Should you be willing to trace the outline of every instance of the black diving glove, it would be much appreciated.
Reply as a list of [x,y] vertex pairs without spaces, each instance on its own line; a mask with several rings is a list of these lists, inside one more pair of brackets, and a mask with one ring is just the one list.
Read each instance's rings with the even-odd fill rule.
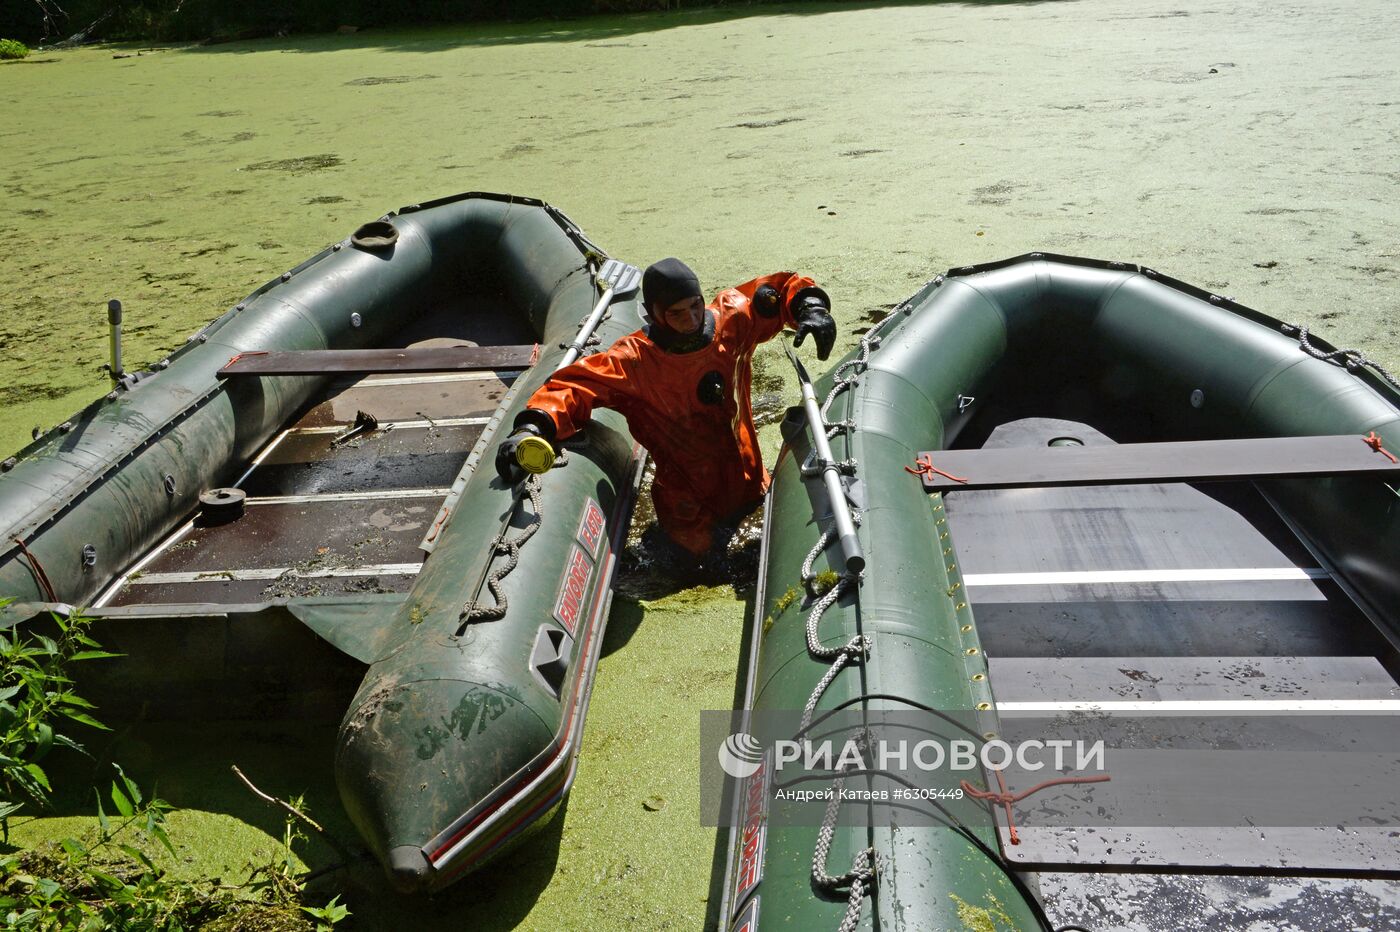
[[[495,463],[497,473],[506,484],[514,486],[526,478],[527,473],[542,473],[552,466],[554,455],[552,447],[544,437],[542,430],[533,424],[527,423],[517,425],[510,435],[497,448]],[[530,463],[530,469],[521,463]]]
[[834,345],[836,334],[836,325],[829,308],[821,297],[814,295],[807,295],[801,299],[800,305],[794,309],[793,318],[796,323],[796,338],[793,346],[800,346],[807,335],[812,334],[816,346],[818,359],[824,361],[828,358]]

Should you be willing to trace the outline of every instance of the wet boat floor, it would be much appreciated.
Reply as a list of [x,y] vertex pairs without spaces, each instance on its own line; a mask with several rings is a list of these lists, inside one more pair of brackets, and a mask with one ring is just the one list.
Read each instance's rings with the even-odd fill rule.
[[[424,558],[419,546],[455,478],[518,371],[383,375],[342,378],[262,449],[237,484],[248,496],[242,515],[228,523],[210,523],[196,515],[139,562],[110,589],[103,604],[118,606],[166,604],[251,604],[278,598],[365,592],[404,592],[410,588]],[[496,345],[531,342],[533,337],[502,315],[490,315],[473,324],[448,307],[402,333],[401,346]],[[342,439],[362,410],[376,417],[379,429]]]
[[[1395,648],[1331,580],[1250,483],[1225,483],[1196,487],[1183,484],[962,492],[944,496],[949,526],[982,644],[1004,736],[1014,741],[1017,715],[1074,716],[1087,704],[1133,703],[1132,726],[1162,736],[1180,726],[1196,740],[1226,713],[1236,715],[1222,741],[1273,750],[1274,745],[1357,748],[1380,733],[1393,740],[1397,686]],[[1242,896],[1267,899],[1279,928],[1340,928],[1336,921],[1359,903],[1384,927],[1400,927],[1400,883],[1382,880],[1275,877],[1204,877],[1192,870],[1253,873],[1266,868],[1356,872],[1400,868],[1392,828],[1348,829],[1316,822],[1304,827],[1210,827],[1173,824],[1131,829],[1134,822],[1107,819],[1088,829],[1020,827],[1021,845],[1012,846],[1003,823],[1001,848],[1011,862],[1039,873],[1052,919],[1092,927],[1154,928],[1152,916],[1181,915],[1183,906],[1239,912]],[[1085,425],[1037,417],[1000,425],[984,446],[1045,446],[1051,438],[1073,436],[1088,444],[1113,442]],[[1338,715],[1290,717],[1272,726],[1251,702],[1340,703]],[[1192,722],[1171,726],[1156,710],[1168,702],[1190,705]],[[1381,790],[1376,804],[1395,809],[1394,792]],[[1204,785],[1201,799],[1217,796],[1221,786]],[[1219,905],[1200,891],[1218,887]],[[1071,805],[1064,793],[1045,806]],[[1045,777],[1020,774],[1024,786]],[[1383,708],[1389,723],[1375,725]]]

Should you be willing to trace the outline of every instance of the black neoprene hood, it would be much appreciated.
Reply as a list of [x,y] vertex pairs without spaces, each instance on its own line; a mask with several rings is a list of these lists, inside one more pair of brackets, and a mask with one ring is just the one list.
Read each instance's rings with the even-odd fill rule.
[[683,299],[694,297],[703,297],[697,277],[691,268],[679,259],[671,257],[659,261],[649,266],[643,274],[642,286],[644,303],[652,311],[660,311]]

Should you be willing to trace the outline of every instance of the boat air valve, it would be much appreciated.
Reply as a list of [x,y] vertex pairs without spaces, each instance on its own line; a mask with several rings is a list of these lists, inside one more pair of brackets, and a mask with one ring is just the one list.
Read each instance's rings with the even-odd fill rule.
[[1199,388],[1192,391],[1190,397],[1190,404],[1195,409],[1200,409],[1204,406],[1205,397],[1204,392]]
[[95,546],[89,543],[84,545],[81,552],[84,569],[93,567],[96,563],[97,557],[97,552]]
[[573,638],[565,631],[549,623],[544,623],[539,628],[530,659],[530,668],[536,679],[545,690],[558,699],[572,654]]

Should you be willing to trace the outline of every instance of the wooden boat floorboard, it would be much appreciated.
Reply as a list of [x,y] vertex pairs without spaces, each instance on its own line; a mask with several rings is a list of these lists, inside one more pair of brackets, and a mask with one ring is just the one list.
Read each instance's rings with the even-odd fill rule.
[[[1361,750],[1374,745],[1389,721],[1373,714],[1400,701],[1394,650],[1247,483],[1213,487],[1210,494],[1182,483],[966,491],[943,499],[1006,739],[1014,742],[1024,716],[1087,714],[1105,734],[1133,735],[1151,715],[1153,741],[1184,746],[1254,747],[1282,753],[1332,746]],[[1090,830],[1021,824],[1016,846],[998,812],[1003,855],[1020,869],[1057,872],[1055,883],[1061,895],[1087,892],[1097,871],[1164,872],[1186,885],[1198,882],[1191,874],[1233,871],[1266,875],[1274,892],[1298,891],[1318,877],[1400,869],[1383,834],[1325,828],[1160,824],[1129,828],[1121,818]],[[986,447],[1036,456],[1055,437],[1071,433],[1090,447],[1111,449],[1112,441],[1085,425],[1042,417],[1000,424],[987,436]],[[1240,781],[1202,772],[1185,778],[1201,800],[1212,800]],[[1265,718],[1267,708],[1281,703],[1292,709],[1337,709],[1336,713]],[[1133,876],[1120,882],[1160,890],[1164,881]],[[1014,788],[1032,778],[1007,771]],[[1061,794],[1053,805],[1073,806],[1071,794]],[[1167,715],[1188,706],[1187,718]]]
[[[333,380],[322,395],[259,452],[237,485],[249,496],[241,517],[226,523],[209,523],[198,515],[133,565],[102,603],[117,606],[198,603],[230,605],[306,596],[408,591],[424,558],[419,545],[454,479],[519,369],[407,376],[400,373],[373,374]],[[473,327],[450,305],[404,331],[402,339],[410,349],[498,339],[520,344],[523,328],[513,321],[479,320]],[[360,410],[375,416],[380,428],[340,441],[336,439],[352,427]],[[374,571],[385,566],[415,568],[413,573]]]

